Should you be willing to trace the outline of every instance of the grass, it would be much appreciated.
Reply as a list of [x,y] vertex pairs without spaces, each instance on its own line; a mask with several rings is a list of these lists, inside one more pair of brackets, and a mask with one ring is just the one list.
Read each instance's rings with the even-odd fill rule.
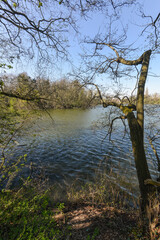
[[137,210],[138,203],[138,199],[136,199],[133,195],[128,193],[128,192],[121,189],[117,184],[118,180],[120,183],[121,179],[121,178],[116,178],[117,182],[111,180],[112,178],[113,177],[110,178],[104,174],[102,174],[98,173],[96,177],[94,182],[89,182],[82,186],[77,189],[77,187],[73,185],[67,189],[67,197],[70,202],[84,202],[95,205],[102,204],[104,204],[108,206],[113,206],[119,208],[131,209],[136,208]]
[[[39,240],[47,240],[52,239],[56,240],[65,238],[65,235],[68,234],[68,228],[62,230],[57,224],[55,220],[53,211],[49,206],[48,198],[46,192],[42,194],[35,194],[35,189],[26,188],[18,192],[6,192],[4,191],[0,193],[1,204],[0,205],[0,221],[1,225],[0,232],[0,240],[14,240],[12,239],[21,240],[32,240],[34,239]],[[63,206],[61,203],[59,206],[56,206],[57,210],[61,211]]]
[[[68,201],[69,210],[67,211],[69,222],[72,226],[72,232],[73,240],[78,240],[82,239],[87,240],[95,239],[98,240],[102,239],[106,240],[110,239],[125,240],[137,240],[150,239],[146,236],[144,236],[142,226],[139,217],[138,200],[131,195],[126,192],[122,191],[116,184],[110,181],[105,175],[97,176],[96,182],[92,183],[88,183],[76,190],[74,186],[68,189],[67,193],[68,197]],[[88,230],[91,233],[87,234]]]
[[88,183],[78,188],[75,186],[70,186],[67,190],[63,199],[57,203],[53,197],[54,195],[54,187],[47,191],[46,192],[43,183],[33,180],[17,190],[9,191],[1,191],[0,196],[1,201],[0,208],[0,221],[1,225],[0,232],[0,240],[48,240],[52,239],[57,240],[106,240],[110,239],[125,240],[134,240],[143,239],[147,240],[147,237],[143,236],[141,225],[139,219],[139,211],[137,207],[138,203],[134,197],[123,191],[114,183],[104,175],[97,175],[96,179],[94,183]]
[[[138,199],[124,191],[120,187],[104,174],[97,174],[94,182],[87,183],[84,185],[78,187],[76,183],[71,186],[67,188],[66,193],[61,196],[62,201],[65,201],[64,216],[66,220],[65,222],[71,227],[71,236],[66,239],[77,240],[89,240],[93,239],[98,240],[104,239],[105,240],[110,239],[125,240],[145,240],[150,239],[146,236],[144,236],[141,222],[139,216]],[[54,199],[54,188],[52,188],[50,198]],[[120,181],[120,175],[117,181]]]

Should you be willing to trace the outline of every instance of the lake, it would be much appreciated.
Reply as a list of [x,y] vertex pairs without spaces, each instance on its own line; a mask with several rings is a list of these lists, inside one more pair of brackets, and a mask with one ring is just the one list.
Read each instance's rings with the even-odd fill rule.
[[[15,150],[15,154],[20,155],[27,154],[27,158],[28,164],[31,160],[38,171],[43,170],[48,179],[50,184],[57,183],[66,186],[70,185],[76,181],[79,183],[84,183],[90,181],[94,181],[94,178],[97,172],[102,172],[107,175],[110,171],[112,169],[114,176],[119,175],[125,177],[125,181],[137,187],[137,183],[136,172],[133,159],[131,142],[127,133],[124,136],[124,126],[120,120],[117,120],[113,126],[113,131],[110,142],[107,133],[107,121],[111,108],[103,108],[99,106],[95,108],[84,110],[75,109],[71,110],[50,110],[49,114],[44,111],[37,117],[32,117],[29,122],[28,122],[23,135],[17,140],[18,144]],[[153,160],[154,156],[151,147],[146,144],[147,156],[152,175],[157,178],[157,171]],[[160,106],[156,106],[154,112],[150,117],[146,116],[146,127],[149,134],[149,120],[156,121],[156,126],[160,128],[160,123],[159,119],[160,111]],[[155,142],[156,149],[160,155],[160,139]],[[146,109],[150,111],[148,106]],[[115,115],[114,111],[112,114]]]

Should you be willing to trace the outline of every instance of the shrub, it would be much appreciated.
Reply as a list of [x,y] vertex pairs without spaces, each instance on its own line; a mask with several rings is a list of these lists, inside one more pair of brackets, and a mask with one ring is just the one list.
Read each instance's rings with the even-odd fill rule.
[[44,240],[55,239],[53,240],[63,239],[64,235],[65,235],[65,231],[61,230],[55,221],[52,210],[49,206],[47,197],[46,193],[38,195],[38,194],[34,195],[34,189],[27,189],[27,191],[23,189],[23,191],[19,192],[1,192],[0,195],[1,200],[0,211],[0,221],[1,225],[0,232],[0,240],[28,240],[37,239]]

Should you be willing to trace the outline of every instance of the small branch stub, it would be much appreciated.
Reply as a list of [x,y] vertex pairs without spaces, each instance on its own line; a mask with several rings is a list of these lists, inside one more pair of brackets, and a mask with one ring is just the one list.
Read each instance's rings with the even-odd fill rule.
[[153,185],[159,187],[160,187],[160,182],[150,179],[146,179],[144,182],[145,185]]

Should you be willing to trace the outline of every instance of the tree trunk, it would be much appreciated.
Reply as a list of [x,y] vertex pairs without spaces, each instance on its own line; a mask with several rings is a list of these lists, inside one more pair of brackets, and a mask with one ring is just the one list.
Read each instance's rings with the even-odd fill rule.
[[137,102],[136,111],[137,109],[137,119],[133,112],[128,112],[127,117],[128,122],[130,131],[130,135],[135,162],[135,163],[141,196],[141,209],[143,225],[146,231],[147,225],[149,228],[151,239],[156,239],[155,230],[157,222],[158,214],[155,210],[159,204],[156,198],[156,188],[152,185],[145,185],[145,180],[151,178],[149,170],[145,153],[144,144],[144,94],[145,84],[147,76],[150,58],[151,52],[150,50],[143,54],[143,59],[142,64],[141,73],[138,85]]
[[[159,203],[157,199],[156,190],[155,186],[149,184],[145,184],[150,182],[151,178],[149,170],[145,153],[144,144],[144,97],[145,85],[147,77],[150,58],[151,50],[144,52],[139,59],[135,60],[126,60],[119,56],[119,54],[116,49],[109,44],[105,44],[109,47],[116,53],[117,57],[116,61],[119,65],[119,63],[127,65],[137,65],[142,64],[140,78],[139,77],[137,96],[137,102],[136,107],[130,108],[130,100],[128,106],[124,105],[123,106],[123,102],[119,103],[115,102],[105,102],[102,97],[100,93],[99,94],[102,104],[103,102],[103,107],[113,106],[117,107],[121,109],[125,115],[125,118],[127,118],[130,131],[130,135],[134,157],[137,174],[138,179],[139,183],[139,187],[141,196],[141,208],[143,227],[148,226],[151,233],[151,239],[156,239],[154,233],[152,234],[155,226],[156,228],[157,216],[157,206],[159,206]],[[137,116],[134,115],[133,111],[137,111]]]
[[142,132],[138,122],[133,113],[134,112],[132,112],[127,115],[127,117],[130,130],[130,134],[135,162],[135,163],[139,185],[140,192],[141,196],[140,202],[141,212],[141,216],[144,233],[149,232],[150,232],[150,236],[152,240],[159,239],[158,237],[157,239],[156,227],[158,223],[159,202],[158,201],[156,193],[156,188],[152,185],[145,184],[145,180],[149,179],[151,178],[146,158],[143,141]]
[[138,84],[137,101],[137,107],[136,105],[137,113],[137,120],[141,129],[142,133],[142,139],[143,141],[144,129],[144,95],[145,85],[147,77],[149,65],[150,57],[151,54],[151,50],[147,51],[143,54],[143,59],[142,63],[141,72]]
[[137,174],[141,196],[141,206],[142,212],[146,212],[146,208],[148,204],[148,194],[149,190],[147,185],[144,184],[144,181],[151,178],[146,158],[143,141],[143,133],[141,128],[136,118],[135,117],[133,112],[129,113],[128,113],[127,117],[130,131],[130,135],[131,139],[133,152],[134,156],[135,163]]
[[135,163],[139,185],[141,196],[141,201],[142,199],[141,206],[143,212],[146,212],[146,210],[148,199],[148,195],[150,191],[150,187],[144,184],[144,181],[151,178],[146,158],[144,147],[144,96],[145,84],[147,76],[150,58],[151,52],[150,50],[145,52],[142,56],[142,64],[140,78],[138,83],[137,102],[136,111],[137,109],[137,119],[135,116],[133,112],[132,111],[127,113],[127,118],[129,126],[133,152],[135,161]]

